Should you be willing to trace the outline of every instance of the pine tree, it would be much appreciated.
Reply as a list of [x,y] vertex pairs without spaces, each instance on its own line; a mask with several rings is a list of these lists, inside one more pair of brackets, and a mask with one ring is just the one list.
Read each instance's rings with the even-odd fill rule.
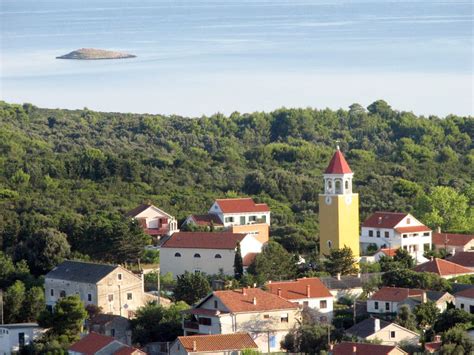
[[325,267],[328,273],[329,273],[333,276],[339,274],[343,275],[355,273],[357,272],[356,264],[356,260],[354,256],[350,247],[345,246],[341,249],[332,249],[330,254],[326,255]]
[[237,246],[234,261],[234,275],[237,280],[239,280],[242,278],[243,274],[243,262],[242,258],[241,251],[240,243],[237,243]]

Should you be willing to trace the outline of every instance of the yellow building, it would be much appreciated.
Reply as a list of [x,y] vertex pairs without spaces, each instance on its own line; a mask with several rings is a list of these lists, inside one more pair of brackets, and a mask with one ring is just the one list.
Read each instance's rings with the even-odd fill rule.
[[358,194],[352,192],[352,183],[353,173],[338,147],[329,165],[324,174],[324,193],[319,195],[320,240],[320,251],[321,255],[328,254],[331,249],[340,249],[346,246],[351,248],[355,257],[359,258],[359,198]]

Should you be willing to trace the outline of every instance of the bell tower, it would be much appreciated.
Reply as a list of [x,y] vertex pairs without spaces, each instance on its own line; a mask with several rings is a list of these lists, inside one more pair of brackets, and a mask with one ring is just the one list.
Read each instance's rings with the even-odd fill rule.
[[331,249],[340,249],[346,246],[350,247],[355,257],[359,258],[359,198],[358,194],[352,192],[352,185],[353,173],[338,146],[323,176],[324,182],[324,193],[319,195],[320,242],[320,251],[321,255],[328,254]]

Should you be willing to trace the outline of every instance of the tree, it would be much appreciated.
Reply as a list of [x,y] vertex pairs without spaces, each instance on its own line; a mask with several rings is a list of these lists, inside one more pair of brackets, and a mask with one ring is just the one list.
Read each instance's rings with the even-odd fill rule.
[[36,320],[40,314],[45,308],[45,301],[44,290],[40,287],[31,287],[26,293],[21,312],[23,320],[24,321],[32,322]]
[[414,260],[411,256],[408,251],[401,248],[397,249],[393,258],[394,262],[398,262],[401,266],[405,268],[410,269],[415,265],[415,261]]
[[25,285],[20,281],[16,281],[13,285],[8,288],[4,294],[4,319],[6,323],[19,323],[23,321],[21,312],[25,298]]
[[41,327],[49,328],[45,336],[50,340],[58,339],[65,340],[66,343],[70,343],[78,339],[83,327],[84,322],[88,315],[83,303],[78,295],[61,298],[54,307],[52,314],[47,311],[43,311],[39,317],[38,322]]
[[396,323],[410,330],[415,331],[417,327],[417,321],[416,316],[412,313],[410,308],[406,305],[402,305],[399,309],[397,316],[395,319],[395,323]]
[[442,334],[442,344],[443,344],[441,349],[443,354],[461,355],[462,354],[471,354],[474,350],[474,344],[467,333],[463,327],[459,327],[455,326]]
[[299,352],[307,354],[318,354],[322,351],[325,351],[329,349],[328,340],[328,334],[329,328],[318,324],[316,325],[302,325],[294,331],[287,334],[281,344],[282,348],[290,352]]
[[439,316],[440,312],[438,308],[434,302],[429,301],[419,305],[415,307],[414,313],[419,326],[422,328],[432,328],[436,322]]
[[448,281],[433,273],[416,272],[408,269],[399,269],[386,272],[382,275],[382,282],[384,286],[425,289],[450,292],[451,286]]
[[455,326],[463,327],[467,328],[474,324],[474,315],[467,312],[463,310],[456,308],[448,308],[440,315],[437,321],[434,326],[435,332],[443,332]]
[[243,274],[243,262],[242,258],[241,251],[240,243],[237,243],[236,254],[235,252],[234,263],[234,277],[238,280],[240,280],[242,278]]
[[207,279],[203,274],[199,273],[191,273],[187,271],[184,274],[177,276],[177,283],[174,292],[174,296],[177,301],[183,301],[190,305],[194,304],[196,302],[206,296],[211,292],[211,288],[209,283]]
[[256,277],[259,283],[263,283],[269,280],[282,280],[294,278],[296,274],[296,264],[293,256],[286,251],[281,245],[273,241],[269,241],[263,248],[261,253],[257,254],[256,258],[248,268],[248,272]]
[[332,276],[336,276],[337,274],[344,275],[356,273],[357,271],[356,263],[357,261],[354,256],[350,247],[345,246],[341,249],[332,249],[328,255],[325,255],[326,259],[324,264],[327,272],[329,272]]
[[185,302],[177,302],[166,308],[154,302],[152,302],[137,310],[136,318],[134,318],[131,322],[133,341],[142,345],[151,342],[163,342],[172,341],[183,334],[182,327],[182,318],[181,311],[188,309],[189,307]]

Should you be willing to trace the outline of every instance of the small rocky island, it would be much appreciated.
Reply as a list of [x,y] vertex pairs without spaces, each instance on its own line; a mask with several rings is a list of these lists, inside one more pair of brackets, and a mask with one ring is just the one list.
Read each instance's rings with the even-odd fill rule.
[[87,60],[95,60],[112,59],[116,59],[135,58],[136,56],[128,53],[112,51],[99,49],[87,48],[83,48],[76,50],[64,55],[56,57],[58,59],[64,59]]

